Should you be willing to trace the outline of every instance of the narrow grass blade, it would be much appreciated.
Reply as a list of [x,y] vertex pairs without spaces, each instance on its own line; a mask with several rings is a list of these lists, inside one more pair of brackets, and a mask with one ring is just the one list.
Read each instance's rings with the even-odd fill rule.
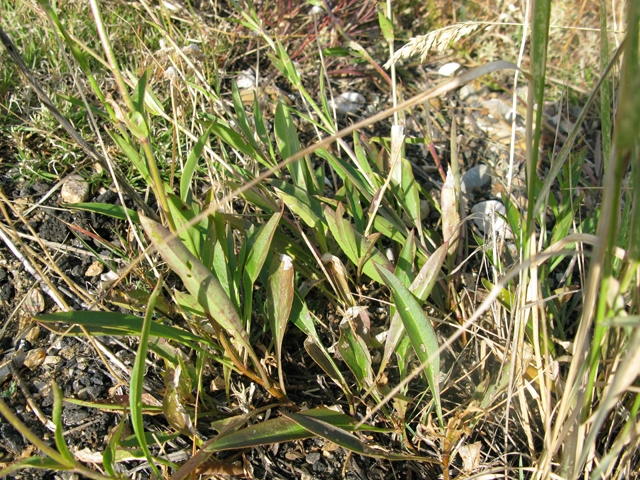
[[405,286],[409,287],[415,278],[415,270],[414,261],[416,254],[416,248],[414,232],[415,231],[411,230],[409,236],[400,253],[395,270],[395,274],[398,278]]
[[114,466],[117,456],[117,451],[120,441],[120,437],[126,416],[123,415],[119,423],[117,430],[111,434],[111,437],[103,453],[103,465],[107,474],[112,477],[116,478],[117,476]]
[[205,131],[201,137],[197,140],[188,156],[187,160],[184,167],[180,181],[180,196],[183,201],[187,201],[189,192],[191,188],[191,183],[200,157],[213,128],[213,122]]
[[352,394],[343,376],[328,352],[322,344],[315,340],[312,336],[308,336],[304,342],[305,349],[309,355],[345,393],[349,399],[352,395]]
[[54,380],[52,383],[53,398],[54,400],[52,420],[56,428],[55,433],[55,440],[56,446],[60,454],[71,464],[75,463],[75,458],[68,448],[63,435],[62,415],[63,403],[63,398],[61,390]]
[[[143,320],[139,317],[132,315],[110,312],[73,311],[71,312],[60,312],[52,314],[45,314],[34,317],[36,321],[47,323],[61,322],[64,323],[82,325],[89,328],[89,332],[91,327],[102,327],[109,328],[120,331],[120,335],[140,336],[143,328]],[[205,339],[197,336],[187,331],[159,323],[153,322],[150,327],[150,336],[164,338],[174,340],[181,343],[197,343],[201,342],[211,346],[213,345]]]
[[[79,203],[77,204],[65,204],[65,207],[106,215],[121,220],[128,221],[123,207],[119,205],[115,205],[100,203]],[[131,209],[127,209],[127,212],[134,223],[139,223],[138,213]]]
[[[230,449],[247,448],[256,446],[297,440],[311,437],[316,435],[289,418],[278,417],[223,436],[211,444],[208,448],[212,451],[218,451]],[[330,425],[349,431],[355,431],[356,421],[350,416],[324,408],[305,410],[305,416],[320,420]],[[363,425],[361,431],[374,431],[385,432],[389,430]]]
[[272,333],[275,346],[276,360],[279,375],[281,390],[285,392],[283,371],[282,370],[282,345],[286,328],[291,311],[294,298],[294,283],[295,273],[292,259],[287,254],[281,255],[274,255],[269,276],[267,292],[267,309]]
[[140,337],[140,342],[132,372],[130,390],[130,403],[131,417],[133,428],[142,450],[153,471],[158,478],[163,478],[155,463],[147,445],[144,428],[142,409],[142,396],[147,353],[148,344],[155,305],[156,300],[160,293],[162,288],[162,276],[160,276],[156,285],[150,297]]
[[0,471],[0,478],[12,478],[7,476],[24,468],[29,468],[42,469],[50,471],[60,471],[71,470],[75,467],[60,463],[50,458],[46,457],[36,456],[25,458],[16,462],[12,463]]
[[334,213],[329,207],[325,207],[325,215],[330,231],[347,256],[355,265],[359,265],[364,253],[369,252],[368,257],[362,262],[362,271],[371,278],[382,283],[382,279],[376,270],[373,265],[373,261],[382,265],[390,271],[392,271],[393,267],[382,253],[371,244],[370,240],[366,238],[354,230],[350,222],[342,217],[344,209],[340,203],[337,210]]
[[436,334],[429,320],[412,294],[392,273],[376,264],[376,269],[392,292],[398,312],[416,353],[421,363],[429,362],[425,368],[425,375],[432,391],[438,417],[442,428],[444,424],[440,400],[439,379],[439,365],[438,342]]

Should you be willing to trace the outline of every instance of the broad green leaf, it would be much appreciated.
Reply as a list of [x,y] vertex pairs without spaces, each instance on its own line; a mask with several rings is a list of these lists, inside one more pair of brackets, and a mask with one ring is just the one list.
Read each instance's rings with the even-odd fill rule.
[[422,225],[419,193],[410,162],[405,158],[400,158],[401,181],[397,183],[392,180],[390,185],[393,192],[402,207],[407,213],[414,225],[418,230],[419,238],[421,238]]
[[155,302],[162,289],[162,276],[160,275],[157,284],[150,297],[140,336],[140,341],[134,365],[132,369],[130,389],[130,401],[131,419],[134,431],[140,443],[141,448],[154,473],[160,478],[162,477],[158,469],[148,448],[144,434],[144,427],[142,409],[142,399],[146,362],[148,343],[150,335],[153,314],[155,306]]
[[393,267],[382,253],[371,244],[370,240],[355,232],[350,222],[342,217],[344,210],[340,203],[335,213],[329,207],[325,207],[325,217],[330,230],[336,240],[349,259],[356,265],[360,264],[360,259],[368,256],[362,264],[362,272],[378,282],[383,283],[382,279],[374,267],[374,261],[384,266],[387,270],[392,271]]
[[145,70],[141,77],[139,79],[130,100],[134,101],[133,102],[135,111],[140,113],[144,115],[144,97],[148,82],[148,74],[149,70]]
[[114,466],[117,456],[116,457],[117,448],[120,442],[120,437],[126,416],[123,415],[120,420],[117,430],[111,434],[111,437],[103,453],[103,465],[105,470],[108,475],[114,478],[118,478],[115,471]]
[[262,226],[248,255],[245,265],[245,271],[249,278],[252,286],[258,277],[266,259],[276,230],[279,222],[282,217],[282,212],[277,212],[272,217],[264,226]]
[[[276,110],[274,125],[274,131],[278,148],[281,154],[284,159],[288,158],[299,152],[301,148],[298,138],[297,131],[289,110],[279,101]],[[293,184],[298,187],[307,190],[309,186],[306,181],[303,168],[303,158],[286,166],[291,176]]]
[[195,256],[199,258],[203,241],[206,236],[206,232],[202,222],[194,226],[187,226],[190,221],[196,216],[196,212],[179,197],[173,193],[169,193],[167,197],[169,208],[177,229],[181,231],[179,238]]
[[248,143],[235,131],[217,119],[215,118],[208,127],[218,138],[228,145],[237,150],[253,158],[260,158],[253,146]]
[[376,269],[393,294],[398,313],[401,318],[406,331],[411,341],[417,356],[422,364],[426,363],[424,372],[432,392],[439,420],[443,429],[444,424],[440,399],[439,380],[439,365],[438,342],[436,334],[429,320],[412,294],[392,273],[383,267],[376,265]]
[[[241,320],[233,304],[216,278],[184,245],[179,239],[173,238],[170,232],[161,225],[141,215],[141,222],[145,231],[163,258],[175,273],[179,275],[188,291],[196,298],[203,309],[245,348],[255,364],[257,369],[261,369],[259,361],[251,345]],[[265,384],[269,383],[264,375]]]
[[69,463],[71,465],[75,462],[75,458],[68,448],[63,435],[62,413],[63,405],[63,396],[59,387],[55,381],[52,382],[53,397],[54,401],[53,410],[52,421],[56,428],[55,433],[54,432],[56,446],[59,452]]
[[364,235],[365,227],[365,220],[359,195],[351,181],[345,180],[344,184],[346,192],[346,197],[349,207],[349,212],[354,219],[356,227],[356,231]]
[[[507,311],[511,313],[513,308],[517,301],[514,295],[507,290],[503,288],[501,288],[497,299]],[[490,281],[485,278],[482,278],[481,281],[486,290],[490,292],[496,287]]]
[[394,461],[405,461],[409,460],[422,461],[433,463],[440,464],[439,460],[432,458],[389,453],[378,447],[374,448],[367,445],[354,435],[343,428],[315,416],[310,416],[308,411],[301,413],[291,413],[281,412],[285,417],[289,418],[302,427],[316,435],[326,439],[341,446],[346,449],[362,455]]
[[[316,436],[287,417],[280,417],[256,424],[243,429],[220,437],[207,448],[213,451],[253,447],[263,445],[297,440]],[[324,408],[305,410],[305,415],[309,417],[319,419],[331,425],[350,431],[355,431],[356,421],[350,416]],[[364,424],[358,431],[373,431],[386,432],[387,430],[374,427]]]
[[271,266],[268,282],[267,295],[267,310],[275,347],[276,357],[281,387],[282,391],[285,391],[283,374],[282,373],[282,343],[284,339],[284,335],[291,311],[294,298],[294,284],[295,272],[293,266],[293,260],[286,254],[279,255],[275,254]]
[[211,124],[193,146],[192,150],[189,154],[183,169],[180,181],[180,196],[183,201],[187,202],[189,192],[191,188],[191,182],[203,150],[209,137],[213,127],[213,122]]

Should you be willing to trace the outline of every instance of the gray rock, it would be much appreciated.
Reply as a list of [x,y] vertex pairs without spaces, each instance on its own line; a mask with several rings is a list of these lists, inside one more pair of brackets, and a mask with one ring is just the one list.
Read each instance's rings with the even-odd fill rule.
[[470,100],[472,96],[473,97],[476,97],[477,95],[475,87],[471,84],[465,84],[465,85],[461,87],[458,93],[459,98],[463,101]]
[[463,194],[468,195],[474,193],[480,193],[491,188],[492,179],[489,168],[484,163],[473,167],[463,174],[460,181],[461,185],[461,190]]
[[482,233],[491,234],[493,228],[499,236],[505,233],[505,238],[512,239],[513,235],[509,226],[506,226],[506,232],[505,229],[505,221],[500,215],[506,216],[506,210],[504,206],[501,202],[494,200],[489,200],[476,204],[471,210],[474,222]]
[[481,101],[482,106],[490,112],[493,115],[497,118],[503,119],[507,122],[511,122],[513,118],[513,114],[512,105],[500,99],[490,99]]
[[66,180],[61,190],[61,194],[62,200],[66,203],[82,203],[89,199],[90,189],[89,185],[83,177],[79,175],[71,175]]

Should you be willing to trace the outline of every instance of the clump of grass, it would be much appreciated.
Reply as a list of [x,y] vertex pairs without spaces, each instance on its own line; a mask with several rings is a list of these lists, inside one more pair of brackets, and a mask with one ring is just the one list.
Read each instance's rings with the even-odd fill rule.
[[[258,74],[250,91],[241,91],[232,79],[229,90],[216,61],[231,62],[221,51],[195,47],[194,38],[204,47],[214,30],[193,10],[181,24],[161,5],[156,9],[141,1],[139,12],[125,7],[128,21],[141,23],[145,36],[117,39],[98,2],[90,2],[99,44],[91,45],[71,31],[75,14],[43,2],[33,9],[44,16],[70,72],[89,83],[78,99],[65,99],[85,115],[101,148],[91,158],[100,158],[116,182],[122,205],[85,204],[72,206],[126,220],[136,238],[138,256],[121,275],[137,270],[148,291],[140,291],[145,317],[113,312],[95,300],[92,305],[105,311],[67,311],[37,316],[44,325],[65,324],[67,334],[88,336],[95,345],[99,335],[138,336],[138,354],[130,376],[129,400],[121,414],[131,419],[133,438],[112,437],[101,456],[104,474],[78,462],[63,440],[61,418],[62,399],[56,387],[53,415],[57,451],[46,445],[0,402],[3,415],[41,450],[42,456],[13,463],[0,476],[27,467],[74,471],[95,478],[117,478],[131,445],[158,477],[180,478],[208,471],[213,453],[320,436],[350,452],[390,461],[415,461],[440,467],[444,478],[488,470],[491,463],[506,475],[578,478],[586,473],[622,479],[630,475],[630,461],[637,456],[633,426],[640,403],[636,391],[638,246],[632,241],[639,224],[637,191],[622,188],[626,174],[637,183],[638,93],[638,1],[629,5],[627,40],[610,60],[604,47],[601,76],[544,180],[538,172],[549,62],[550,2],[534,3],[529,73],[504,60],[484,64],[402,102],[393,70],[387,74],[348,30],[340,31],[358,57],[373,66],[390,86],[393,107],[342,128],[330,101],[332,87],[321,45],[316,53],[322,60],[315,84],[287,45],[268,12],[233,1],[230,16],[266,52],[255,71],[281,84],[275,98],[267,100]],[[493,277],[480,280],[490,291],[478,306],[468,299],[477,294],[462,287],[461,271],[474,273],[464,261],[467,219],[461,200],[456,119],[450,130],[451,159],[440,198],[433,198],[417,181],[405,151],[405,131],[400,122],[403,112],[479,77],[513,69],[528,83],[526,115],[526,208],[519,210],[507,191],[503,198],[520,261],[506,271],[500,245],[476,239],[488,251]],[[603,197],[595,232],[579,219],[585,150],[572,150],[588,109],[624,48],[618,110],[605,169]],[[289,367],[290,345],[296,344],[337,387],[336,402],[301,411]],[[395,51],[396,33],[390,2],[377,18],[393,64],[397,59],[443,49],[477,28],[478,23],[453,25],[418,38]],[[161,410],[167,425],[165,432],[152,432],[142,419],[154,409],[143,392],[147,353],[161,359],[165,367]],[[578,258],[589,276],[579,287],[578,321],[570,316],[566,289],[551,290],[550,281],[564,256]],[[227,415],[221,416],[202,382],[204,371],[222,371]],[[138,213],[125,207],[122,191],[134,193],[132,176],[154,196],[158,212],[141,203]],[[190,439],[195,455],[180,466],[164,455],[177,436]],[[483,437],[503,430],[485,461],[469,460]],[[364,128],[392,117],[391,137],[368,141]],[[320,37],[323,26],[341,27],[333,11],[314,13],[314,35]],[[389,315],[383,324],[373,318],[365,299],[388,304]],[[437,224],[423,222],[421,201],[426,199],[439,210]],[[309,306],[321,303],[338,313],[338,322],[326,322]],[[202,439],[198,419],[215,414],[214,436]],[[132,47],[145,54],[130,64],[119,49]],[[305,124],[318,137],[305,147],[300,133]],[[376,433],[377,444],[363,441],[361,430]],[[255,289],[263,289],[266,309],[256,301]],[[556,222],[548,232],[546,217],[552,211]],[[295,103],[284,92],[285,87],[298,96]],[[584,245],[594,246],[589,260]],[[579,282],[568,269],[568,282]],[[168,315],[169,302],[177,313]]]

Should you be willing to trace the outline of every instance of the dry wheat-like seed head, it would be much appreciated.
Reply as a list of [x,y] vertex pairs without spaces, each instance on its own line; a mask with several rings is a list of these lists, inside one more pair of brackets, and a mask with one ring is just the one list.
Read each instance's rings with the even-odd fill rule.
[[417,54],[421,55],[421,62],[425,61],[428,54],[434,50],[441,53],[452,44],[456,42],[461,38],[475,31],[481,25],[476,22],[467,22],[446,27],[433,31],[426,35],[411,38],[409,42],[399,49],[393,56],[383,67],[387,69],[401,58],[408,58]]

